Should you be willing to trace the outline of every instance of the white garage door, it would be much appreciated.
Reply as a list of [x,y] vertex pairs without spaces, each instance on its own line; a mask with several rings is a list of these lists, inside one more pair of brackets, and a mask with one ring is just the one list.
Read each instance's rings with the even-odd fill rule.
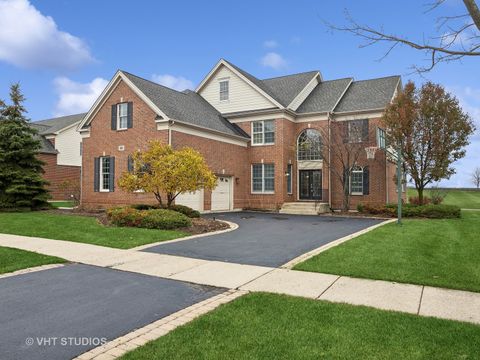
[[217,186],[212,192],[211,209],[215,211],[227,210],[231,210],[233,208],[232,199],[232,177],[218,177]]
[[178,195],[175,199],[175,204],[178,204],[187,206],[195,210],[202,211],[203,211],[204,194],[203,190],[198,190],[198,191],[190,193],[183,193]]

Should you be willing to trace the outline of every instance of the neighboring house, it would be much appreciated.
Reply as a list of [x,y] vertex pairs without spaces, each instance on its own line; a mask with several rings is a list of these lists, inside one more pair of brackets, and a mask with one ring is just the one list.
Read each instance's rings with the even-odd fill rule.
[[38,132],[38,138],[41,144],[41,148],[38,157],[45,162],[44,169],[44,177],[50,184],[48,187],[53,200],[64,200],[69,198],[68,189],[62,189],[61,184],[66,181],[70,182],[72,188],[72,184],[80,182],[82,160],[81,135],[76,129],[80,122],[86,114],[84,113],[74,115],[66,116],[33,122],[31,124]]
[[[222,58],[194,91],[179,92],[123,71],[118,71],[78,127],[83,139],[82,204],[86,207],[107,207],[120,204],[155,202],[153,196],[141,192],[127,193],[117,186],[118,179],[127,169],[129,155],[137,149],[143,149],[150,139],[159,139],[177,148],[188,146],[200,151],[218,178],[218,187],[214,190],[180,195],[175,201],[203,211],[249,208],[278,209],[285,203],[304,201],[313,203],[324,202],[334,208],[340,208],[342,200],[342,185],[333,177],[320,152],[321,139],[317,130],[331,122],[347,124],[353,121],[360,122],[368,132],[381,131],[381,117],[385,107],[401,88],[401,78],[397,76],[355,82],[352,78],[325,81],[318,70],[268,79],[260,80]],[[383,204],[396,201],[394,178],[395,165],[383,150],[377,152],[374,161],[366,159],[366,154],[362,153],[351,183],[352,209],[359,203]],[[376,135],[357,140],[364,142],[365,147],[377,145]],[[314,144],[305,152],[304,143]]]

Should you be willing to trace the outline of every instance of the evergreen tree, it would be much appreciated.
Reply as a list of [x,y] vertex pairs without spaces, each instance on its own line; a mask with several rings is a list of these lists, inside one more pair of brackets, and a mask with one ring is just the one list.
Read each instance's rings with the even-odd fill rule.
[[25,99],[20,90],[19,84],[13,84],[10,89],[11,106],[0,100],[0,209],[8,210],[23,209],[39,209],[48,207],[49,194],[45,187],[47,183],[42,177],[44,163],[36,157],[41,143],[36,139],[37,131],[30,126],[27,119],[24,115],[26,111],[23,105]]

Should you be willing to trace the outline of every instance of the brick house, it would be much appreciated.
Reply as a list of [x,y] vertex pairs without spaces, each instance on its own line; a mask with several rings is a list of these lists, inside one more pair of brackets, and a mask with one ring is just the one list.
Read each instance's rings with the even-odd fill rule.
[[383,204],[396,201],[394,175],[396,167],[388,150],[378,149],[373,160],[367,160],[365,147],[376,146],[384,140],[381,119],[384,108],[401,88],[401,78],[397,76],[355,82],[352,78],[324,80],[319,71],[314,71],[261,80],[222,59],[213,68],[195,90],[179,92],[123,71],[118,71],[77,128],[83,137],[82,206],[93,208],[135,203],[155,203],[154,197],[148,194],[123,192],[117,185],[118,178],[128,167],[128,157],[134,150],[144,148],[149,139],[158,139],[177,148],[188,146],[201,152],[218,179],[217,189],[181,195],[175,201],[203,211],[216,211],[248,208],[279,209],[291,203],[319,204],[336,209],[341,207],[343,190],[341,183],[333,174],[336,165],[328,151],[324,151],[324,129],[336,126],[347,129],[347,137],[353,138],[350,129],[361,129],[362,136],[353,140],[363,147],[349,181],[352,209],[359,203]]
[[53,200],[64,200],[69,198],[69,194],[60,186],[63,182],[68,181],[72,183],[76,182],[80,182],[82,161],[81,150],[81,137],[76,128],[84,117],[86,113],[78,114],[49,119],[33,122],[30,125],[38,131],[38,137],[41,147],[39,151],[38,158],[45,162],[43,176],[50,184],[48,187]]

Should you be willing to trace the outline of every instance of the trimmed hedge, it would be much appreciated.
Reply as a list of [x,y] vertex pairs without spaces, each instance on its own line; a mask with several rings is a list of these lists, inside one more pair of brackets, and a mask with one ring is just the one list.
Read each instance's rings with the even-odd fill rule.
[[[432,204],[424,205],[404,204],[402,207],[402,217],[433,218],[439,219],[444,218],[461,218],[461,210],[458,206],[452,205],[441,205],[443,204],[436,205]],[[364,204],[359,204],[356,209],[362,213],[392,217],[397,216],[397,204],[388,204],[384,206],[379,206]]]
[[166,209],[138,210],[132,207],[118,207],[107,210],[107,216],[111,223],[117,226],[139,227],[143,228],[169,230],[179,228],[191,226],[191,220],[186,216],[178,212]]
[[[162,209],[166,209],[181,213],[185,215],[190,218],[199,218],[201,214],[197,211],[187,206],[182,205],[178,205],[174,204],[176,205],[171,205],[169,208],[165,207]],[[137,210],[146,210],[159,209],[161,208],[157,205],[141,204],[135,204],[131,206],[131,207]]]

